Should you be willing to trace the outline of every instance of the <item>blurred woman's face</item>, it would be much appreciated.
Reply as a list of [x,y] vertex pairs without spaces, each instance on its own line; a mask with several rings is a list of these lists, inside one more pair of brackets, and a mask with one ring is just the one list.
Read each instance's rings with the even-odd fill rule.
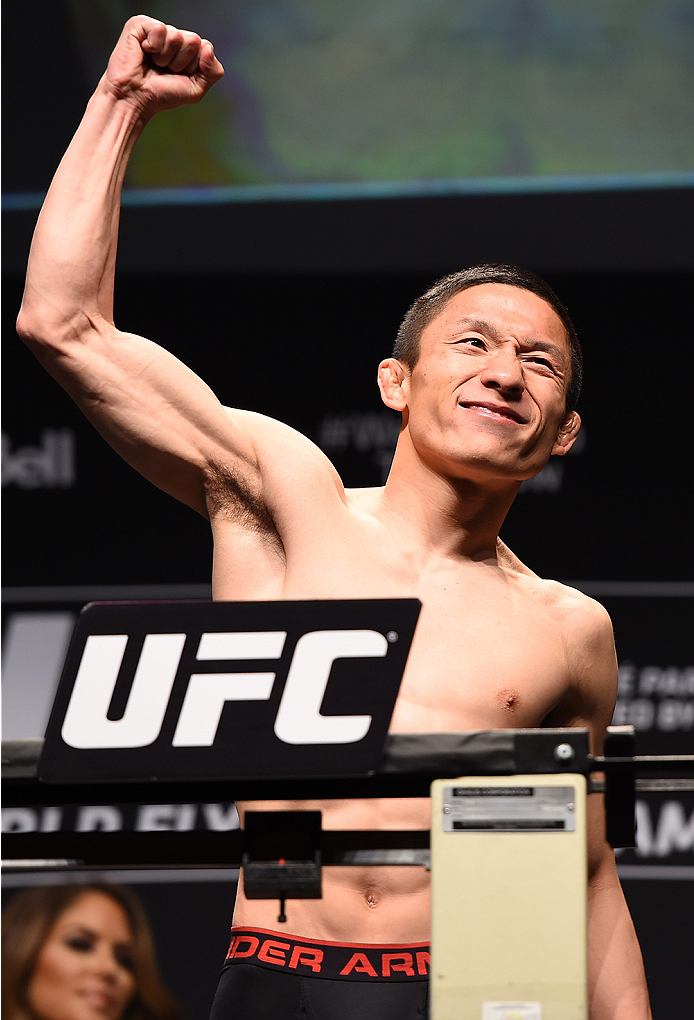
[[39,953],[27,990],[28,1005],[38,1020],[120,1020],[135,992],[135,981],[132,971],[133,936],[129,921],[123,909],[110,897],[94,892],[87,892],[67,908],[58,918]]

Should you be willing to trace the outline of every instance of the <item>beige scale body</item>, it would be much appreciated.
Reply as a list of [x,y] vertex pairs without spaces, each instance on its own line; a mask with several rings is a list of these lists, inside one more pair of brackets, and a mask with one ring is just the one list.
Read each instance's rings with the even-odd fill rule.
[[[562,775],[475,777],[435,781],[432,785],[431,862],[432,873],[431,1020],[587,1020],[586,912],[587,908],[586,779],[580,775]],[[455,830],[445,824],[452,789],[532,789],[536,800],[549,788],[570,788],[574,828],[525,831],[507,815],[508,831]],[[524,804],[518,813],[528,812]]]

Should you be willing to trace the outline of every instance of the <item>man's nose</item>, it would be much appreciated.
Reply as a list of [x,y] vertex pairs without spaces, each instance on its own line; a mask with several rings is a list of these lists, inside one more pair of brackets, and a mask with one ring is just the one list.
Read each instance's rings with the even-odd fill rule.
[[505,346],[497,350],[490,352],[480,378],[483,385],[509,395],[520,394],[525,388],[522,366],[516,353],[512,348]]

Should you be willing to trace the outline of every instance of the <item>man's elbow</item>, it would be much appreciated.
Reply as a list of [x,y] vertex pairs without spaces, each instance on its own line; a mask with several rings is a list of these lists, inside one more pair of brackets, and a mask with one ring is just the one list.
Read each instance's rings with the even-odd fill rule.
[[41,332],[40,324],[30,310],[23,304],[19,312],[16,322],[16,332],[20,339],[29,347],[33,349],[34,345],[40,343],[39,339]]
[[41,362],[68,355],[85,339],[87,333],[95,328],[83,313],[67,317],[57,308],[45,302],[38,303],[25,298],[18,315],[16,323],[16,330],[19,337]]

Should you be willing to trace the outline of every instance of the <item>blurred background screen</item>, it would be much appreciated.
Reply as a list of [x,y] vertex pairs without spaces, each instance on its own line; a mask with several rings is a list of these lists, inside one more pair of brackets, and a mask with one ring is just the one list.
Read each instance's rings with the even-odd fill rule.
[[[22,5],[6,5],[3,39],[4,119],[3,209],[9,216],[3,252],[8,272],[22,274],[34,220],[47,186],[127,17],[143,11],[170,24],[191,28],[213,41],[227,74],[199,106],[180,108],[152,121],[135,149],[127,175],[119,266],[127,272],[397,272],[438,274],[474,261],[509,261],[548,271],[682,271],[691,263],[691,232],[686,224],[694,183],[694,4],[691,0],[562,0],[373,0],[342,4],[332,0],[153,0],[143,6],[130,0],[34,0],[30,74],[28,70]],[[130,244],[132,219],[138,236],[159,236],[159,245]],[[214,250],[197,239],[215,230]]]
[[[693,8],[683,0],[562,0],[367,0],[346,4],[328,0],[223,0],[151,0],[146,13],[177,25],[191,26],[214,42],[227,74],[200,109],[184,108],[154,121],[133,155],[128,177],[129,188],[240,186],[258,194],[310,194],[312,186],[339,194],[410,193],[464,189],[472,178],[481,189],[538,187],[533,178],[561,178],[544,184],[583,186],[623,185],[625,176],[671,184],[694,169]],[[125,19],[143,6],[127,0],[73,0],[68,5],[81,63],[91,86],[98,80]]]
[[[226,185],[281,186],[298,184],[349,185],[359,193],[365,185],[403,182],[424,188],[432,182],[556,175],[675,174],[694,169],[694,84],[692,77],[694,19],[691,6],[679,0],[562,0],[367,0],[346,4],[330,0],[219,0],[205,2],[150,2],[147,13],[179,25],[191,25],[214,42],[227,74],[200,113],[187,107],[156,121],[133,157],[128,178],[131,187]],[[84,61],[93,80],[97,79],[126,15],[138,13],[141,5],[108,0],[86,3],[77,0],[70,4]],[[188,142],[184,155],[179,150],[182,129]]]

